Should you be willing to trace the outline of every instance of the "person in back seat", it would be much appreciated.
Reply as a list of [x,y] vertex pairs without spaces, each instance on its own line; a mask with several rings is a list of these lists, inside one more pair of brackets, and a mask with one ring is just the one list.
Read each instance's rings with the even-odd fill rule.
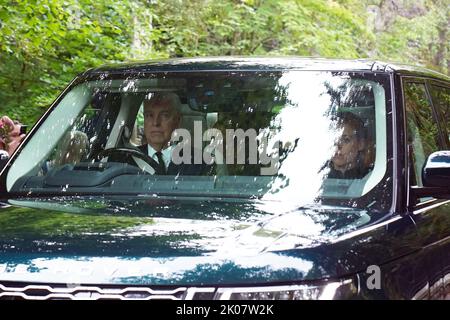
[[84,132],[75,130],[67,133],[62,141],[59,149],[57,152],[57,156],[55,160],[55,165],[72,164],[76,164],[86,157],[89,149],[89,141],[88,137]]

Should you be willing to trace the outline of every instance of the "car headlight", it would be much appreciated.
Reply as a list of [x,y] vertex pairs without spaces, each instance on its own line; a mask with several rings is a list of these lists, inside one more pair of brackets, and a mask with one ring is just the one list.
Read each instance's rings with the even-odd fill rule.
[[344,299],[348,299],[355,296],[357,292],[357,288],[351,279],[332,282],[327,282],[317,285],[297,285],[277,286],[230,288],[219,288],[214,299],[225,300],[321,300]]

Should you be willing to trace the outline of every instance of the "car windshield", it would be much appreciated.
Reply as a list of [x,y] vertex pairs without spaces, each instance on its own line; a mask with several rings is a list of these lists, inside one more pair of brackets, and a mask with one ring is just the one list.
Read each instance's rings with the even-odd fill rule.
[[[8,192],[31,194],[117,194],[152,195],[169,197],[250,199],[267,200],[277,210],[277,205],[290,203],[299,206],[314,204],[327,204],[378,211],[390,208],[392,200],[392,171],[389,126],[389,78],[383,74],[338,72],[292,71],[252,71],[162,72],[119,75],[105,72],[81,77],[75,81],[34,129],[9,169],[6,182]],[[173,103],[169,107],[164,101]]]

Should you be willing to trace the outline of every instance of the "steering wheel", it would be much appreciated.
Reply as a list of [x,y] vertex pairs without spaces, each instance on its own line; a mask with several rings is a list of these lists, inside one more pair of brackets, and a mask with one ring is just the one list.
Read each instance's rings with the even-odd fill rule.
[[155,160],[151,158],[147,155],[138,150],[129,148],[125,148],[121,147],[123,148],[111,148],[102,150],[97,153],[94,157],[95,159],[99,159],[99,160],[112,155],[117,154],[125,154],[130,156],[134,156],[142,160],[157,172],[158,165]]

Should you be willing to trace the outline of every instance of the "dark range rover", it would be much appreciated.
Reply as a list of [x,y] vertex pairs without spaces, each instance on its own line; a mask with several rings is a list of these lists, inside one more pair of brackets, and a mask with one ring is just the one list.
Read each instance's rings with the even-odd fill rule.
[[[104,67],[90,70],[76,77],[29,133],[22,145],[0,171],[0,299],[404,299],[450,299],[450,80],[447,76],[421,68],[362,60],[355,61],[294,58],[203,58],[166,60]],[[211,170],[157,174],[154,163],[139,147],[146,144],[146,101],[162,93],[178,97],[177,111],[181,116],[178,127],[172,134],[170,161],[192,161]],[[195,155],[184,157],[191,149]]]

